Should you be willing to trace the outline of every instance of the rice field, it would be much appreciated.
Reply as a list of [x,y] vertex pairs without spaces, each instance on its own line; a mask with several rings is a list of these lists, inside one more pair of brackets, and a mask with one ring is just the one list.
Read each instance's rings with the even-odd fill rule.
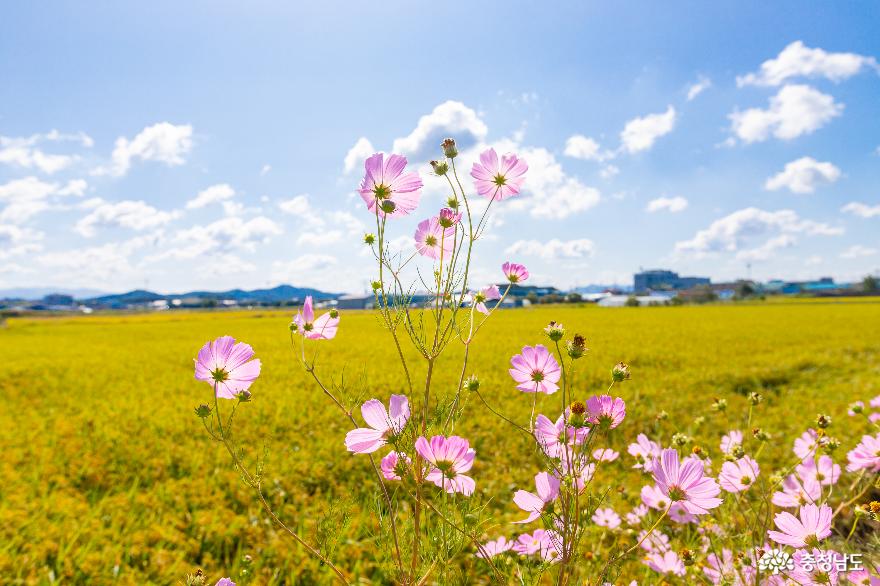
[[[342,440],[350,427],[300,368],[290,344],[287,312],[166,313],[10,320],[0,330],[0,446],[0,582],[8,584],[175,584],[198,567],[211,576],[239,576],[244,563],[250,574],[238,584],[327,584],[330,575],[273,526],[234,470],[223,448],[210,441],[193,409],[211,398],[210,386],[193,379],[193,356],[206,341],[227,334],[252,344],[264,368],[253,388],[253,401],[238,408],[237,433],[249,463],[265,453],[265,482],[273,508],[308,540],[330,531],[340,538],[333,558],[361,583],[388,584],[388,568],[377,560],[377,524],[370,512],[374,477],[367,461],[346,452]],[[607,309],[590,306],[544,306],[497,312],[473,346],[469,371],[479,376],[485,398],[510,417],[526,423],[532,406],[507,375],[508,361],[525,344],[545,343],[541,329],[552,319],[585,336],[590,350],[574,374],[576,397],[605,391],[611,366],[622,360],[630,364],[633,379],[615,389],[627,401],[627,418],[610,446],[622,453],[613,476],[601,479],[613,488],[612,506],[635,502],[640,487],[625,446],[642,430],[665,442],[677,431],[693,436],[695,443],[717,452],[719,437],[731,428],[746,429],[747,393],[759,390],[765,398],[751,421],[775,437],[761,458],[780,462],[789,455],[792,440],[822,412],[832,416],[832,434],[841,440],[838,462],[866,430],[847,416],[847,404],[880,395],[880,299]],[[317,368],[323,378],[342,386],[348,406],[406,391],[401,369],[375,313],[344,311],[338,337],[321,345]],[[529,487],[538,464],[531,446],[473,399],[457,433],[470,439],[478,454],[472,474],[496,524],[486,536],[515,532],[508,523],[522,516],[510,499],[515,488]],[[452,395],[457,384],[461,353],[454,345],[435,369],[435,393]],[[469,553],[458,568],[466,584],[485,575]],[[559,413],[557,397],[540,396],[537,412]],[[719,413],[710,409],[714,397],[727,399],[729,410]]]

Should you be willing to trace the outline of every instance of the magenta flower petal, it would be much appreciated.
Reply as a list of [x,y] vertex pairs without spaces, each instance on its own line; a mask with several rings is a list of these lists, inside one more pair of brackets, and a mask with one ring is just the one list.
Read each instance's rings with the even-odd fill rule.
[[[366,159],[365,164],[365,174],[357,191],[366,204],[370,212],[377,213],[377,205],[379,206],[378,213],[380,217],[400,217],[411,213],[418,205],[422,183],[417,173],[403,173],[407,163],[406,158],[400,155],[390,155],[386,161],[382,153],[377,153]],[[385,200],[392,202],[394,208],[392,212],[386,214],[382,209],[382,204]]]
[[463,474],[472,467],[475,456],[475,451],[469,447],[467,440],[458,436],[445,437],[438,435],[428,440],[421,436],[415,441],[415,447],[418,454],[429,463],[430,467],[425,479],[450,493],[458,492],[467,496],[473,493],[475,486],[473,479]]
[[212,387],[216,387],[217,398],[233,399],[241,392],[247,390],[258,377],[260,373],[261,364],[259,360],[251,360],[254,354],[253,349],[246,343],[236,343],[231,336],[224,336],[205,344],[199,351],[194,361],[194,370],[195,378],[209,383]]

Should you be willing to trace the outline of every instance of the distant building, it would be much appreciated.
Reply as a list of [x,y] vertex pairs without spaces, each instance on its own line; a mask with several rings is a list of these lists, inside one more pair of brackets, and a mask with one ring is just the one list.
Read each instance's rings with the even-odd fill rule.
[[669,294],[653,294],[651,295],[638,296],[620,295],[610,295],[602,298],[597,301],[597,305],[601,307],[624,307],[631,303],[633,299],[638,302],[638,306],[664,305],[668,304],[673,295]]
[[650,291],[679,290],[689,289],[699,285],[711,285],[710,279],[706,277],[681,277],[678,273],[671,271],[658,269],[645,271],[634,274],[634,291],[637,293],[642,293]]

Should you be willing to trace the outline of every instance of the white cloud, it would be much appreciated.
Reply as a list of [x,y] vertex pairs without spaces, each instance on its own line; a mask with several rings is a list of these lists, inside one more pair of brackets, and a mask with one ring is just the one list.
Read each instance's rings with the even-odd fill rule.
[[781,234],[798,234],[831,236],[843,234],[843,230],[823,223],[802,219],[792,210],[780,210],[773,212],[751,207],[739,210],[713,222],[708,228],[698,231],[693,239],[678,242],[675,247],[676,253],[688,254],[701,257],[723,252],[738,252],[746,242],[768,236],[777,236]]
[[78,142],[85,147],[91,147],[93,143],[92,139],[84,133],[70,134],[63,134],[56,130],[52,130],[48,133],[42,134],[36,134],[26,137],[12,137],[0,136],[0,164],[7,164],[27,169],[35,168],[46,174],[52,174],[68,167],[78,160],[78,157],[73,155],[49,154],[37,147],[38,144],[48,142]]
[[87,187],[87,183],[81,179],[70,180],[65,184],[54,182],[45,182],[33,176],[13,180],[0,186],[0,203],[8,204],[0,212],[0,221],[7,221],[20,223],[41,212],[51,209],[58,197],[75,196],[83,195]]
[[292,283],[302,286],[309,286],[321,288],[325,290],[338,291],[344,289],[346,285],[340,284],[340,276],[339,271],[336,267],[338,260],[335,256],[324,254],[305,254],[288,261],[277,261],[272,264],[272,280],[277,282]]
[[278,206],[283,213],[305,217],[311,216],[316,218],[317,212],[311,204],[309,194],[300,194],[290,199],[279,201]]
[[393,143],[392,152],[408,155],[416,162],[441,157],[441,141],[449,136],[455,138],[459,150],[463,151],[484,140],[488,132],[488,128],[475,111],[458,101],[449,100],[439,105],[430,113],[420,118],[415,129],[406,137],[397,138]]
[[763,244],[755,248],[748,250],[743,250],[737,253],[736,257],[738,260],[753,261],[764,261],[772,258],[777,250],[794,246],[797,240],[789,234],[781,234],[768,240]]
[[224,183],[211,186],[199,192],[196,197],[186,203],[186,209],[195,209],[204,207],[210,204],[224,201],[234,197],[235,191],[230,185]]
[[688,207],[688,201],[686,198],[679,196],[673,197],[662,197],[651,200],[646,206],[645,211],[652,213],[660,211],[667,211],[673,213],[681,212]]
[[859,245],[853,245],[841,253],[840,257],[844,259],[853,259],[867,257],[875,255],[878,253],[878,249]]
[[303,232],[298,236],[296,241],[297,245],[302,245],[320,247],[339,242],[342,240],[343,234],[341,230],[325,230],[327,231],[315,232]]
[[845,106],[834,101],[833,97],[806,85],[786,85],[774,96],[770,98],[770,103],[768,109],[752,108],[742,111],[736,111],[729,115],[734,134],[745,143],[762,142],[771,136],[784,140],[789,140],[805,134],[809,134],[822,127],[835,117],[840,115]]
[[565,241],[553,239],[545,243],[535,240],[519,240],[507,248],[504,252],[513,255],[536,256],[548,260],[566,259],[592,257],[595,252],[594,243],[588,239],[576,239]]
[[712,82],[708,77],[700,76],[697,82],[689,86],[687,93],[687,101],[691,101],[706,90],[712,86]]
[[31,253],[41,249],[39,242],[43,237],[42,233],[27,228],[23,228],[19,226],[6,224],[0,224],[0,260],[23,254]]
[[618,167],[612,164],[608,164],[600,170],[600,177],[606,180],[608,180],[614,177],[619,174],[620,170]]
[[630,154],[650,149],[656,140],[672,131],[676,120],[676,110],[670,105],[666,111],[662,113],[650,114],[627,122],[620,136],[624,149]]
[[835,82],[839,82],[855,75],[867,68],[879,69],[875,58],[852,53],[830,53],[818,48],[810,48],[805,46],[802,41],[795,41],[788,45],[776,58],[765,61],[761,66],[759,72],[737,77],[737,85],[741,87],[746,85],[777,86],[792,78],[798,77],[815,78],[823,77]]
[[223,253],[228,254],[240,252],[254,252],[258,244],[265,243],[273,237],[283,233],[281,226],[267,217],[258,216],[246,221],[237,216],[223,218],[207,225],[197,225],[177,231],[172,240],[176,247],[149,259],[154,261],[170,258],[195,258],[205,254]]
[[270,164],[264,164],[261,169],[260,173],[261,177],[266,175],[270,172],[272,168]]
[[124,200],[119,202],[102,204],[96,207],[92,211],[77,222],[74,229],[80,234],[86,237],[94,237],[97,228],[105,226],[116,226],[140,231],[164,225],[177,217],[177,213],[158,210],[142,201]]
[[376,152],[370,141],[365,137],[360,137],[357,141],[347,153],[344,159],[344,173],[349,174],[357,168],[363,165],[364,160]]
[[121,176],[126,174],[131,167],[132,161],[136,160],[161,162],[169,166],[178,166],[185,163],[185,157],[191,149],[193,144],[192,136],[193,130],[192,125],[175,125],[168,122],[161,122],[150,126],[146,127],[131,140],[124,137],[117,138],[112,155],[112,165],[108,167],[100,167],[92,171],[96,175],[106,175]]
[[784,170],[767,179],[765,183],[765,189],[773,191],[786,188],[792,192],[800,194],[813,193],[819,184],[830,184],[838,180],[841,174],[840,169],[830,162],[820,162],[810,157],[803,157],[785,164]]
[[599,143],[592,138],[577,134],[572,136],[567,139],[564,152],[565,155],[573,158],[585,160],[592,160],[601,162],[614,157],[614,153],[607,151],[602,152]]
[[850,213],[865,218],[870,218],[880,216],[880,205],[870,206],[860,202],[850,202],[841,208],[841,211],[845,213]]

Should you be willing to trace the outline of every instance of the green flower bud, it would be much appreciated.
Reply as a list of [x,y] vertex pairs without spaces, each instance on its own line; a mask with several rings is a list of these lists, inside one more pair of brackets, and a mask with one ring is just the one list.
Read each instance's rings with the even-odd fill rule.
[[612,368],[612,380],[615,382],[621,382],[625,380],[629,380],[631,376],[630,370],[628,365],[624,362],[620,362]]
[[816,421],[817,426],[821,429],[825,429],[831,425],[831,417],[823,414],[818,414]]
[[448,171],[448,164],[444,161],[439,161],[433,160],[429,162],[435,174],[439,176],[445,175]]
[[562,339],[565,335],[565,331],[563,325],[559,324],[554,321],[550,321],[548,326],[543,329],[546,334],[552,341],[556,342]]
[[580,334],[575,334],[572,340],[569,341],[566,346],[568,356],[574,360],[582,357],[588,349],[585,347],[585,339]]
[[451,138],[447,138],[442,141],[441,145],[443,153],[446,157],[451,159],[456,157],[458,155],[458,151],[456,145],[455,140]]
[[208,417],[211,413],[211,408],[205,404],[201,404],[195,409],[195,413],[198,417],[203,419]]
[[375,242],[375,235],[371,233],[366,233],[363,238],[363,242],[368,245],[373,245]]

